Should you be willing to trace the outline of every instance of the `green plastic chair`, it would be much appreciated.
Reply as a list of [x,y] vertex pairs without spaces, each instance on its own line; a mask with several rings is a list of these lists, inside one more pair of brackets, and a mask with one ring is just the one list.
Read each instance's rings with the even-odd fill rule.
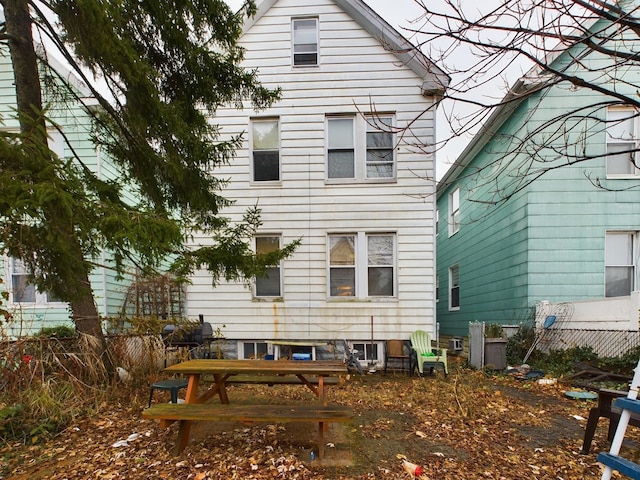
[[424,375],[424,367],[427,366],[432,370],[440,366],[444,371],[445,375],[448,375],[447,352],[447,348],[434,348],[432,345],[430,334],[422,330],[417,330],[411,334],[410,339],[412,349],[414,353],[414,358],[420,375]]

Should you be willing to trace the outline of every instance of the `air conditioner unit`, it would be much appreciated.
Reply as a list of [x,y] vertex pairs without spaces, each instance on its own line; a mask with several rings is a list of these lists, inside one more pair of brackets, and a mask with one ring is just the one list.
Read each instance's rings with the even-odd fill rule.
[[448,350],[454,352],[458,352],[463,350],[463,339],[461,338],[452,338],[451,340],[450,338],[448,345],[449,345]]

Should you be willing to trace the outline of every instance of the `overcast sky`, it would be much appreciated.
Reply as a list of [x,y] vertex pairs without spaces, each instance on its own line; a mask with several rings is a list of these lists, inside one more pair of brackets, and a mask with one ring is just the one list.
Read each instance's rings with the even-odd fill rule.
[[[410,33],[406,31],[406,28],[416,27],[411,22],[419,18],[425,11],[413,0],[363,0],[393,27],[397,29],[404,36],[409,38]],[[437,152],[436,156],[438,165],[437,168],[437,177],[441,178],[450,164],[454,161],[466,145],[468,139],[462,139],[451,142],[443,149]],[[441,140],[448,137],[451,134],[440,108],[437,120],[437,138]],[[243,4],[242,0],[226,0],[232,8],[237,9]]]

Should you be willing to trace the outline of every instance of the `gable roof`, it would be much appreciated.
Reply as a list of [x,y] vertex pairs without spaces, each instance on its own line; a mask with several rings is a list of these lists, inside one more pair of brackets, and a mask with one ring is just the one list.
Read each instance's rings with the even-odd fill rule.
[[[428,95],[441,96],[449,85],[450,77],[432,62],[414,45],[391,26],[362,0],[333,0],[335,4],[343,10],[368,33],[380,41],[383,46],[397,57],[403,64],[414,72],[423,80],[422,89],[422,95]],[[278,0],[263,0],[259,5],[255,16],[246,20],[244,27],[244,32],[249,30]]]

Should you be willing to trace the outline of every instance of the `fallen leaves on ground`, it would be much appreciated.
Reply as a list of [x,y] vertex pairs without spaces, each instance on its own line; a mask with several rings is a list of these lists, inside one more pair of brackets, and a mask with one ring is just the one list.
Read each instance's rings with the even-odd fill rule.
[[[254,425],[202,423],[194,426],[190,444],[180,457],[172,456],[172,449],[177,433],[177,424],[162,430],[156,422],[142,419],[140,414],[148,397],[148,390],[143,388],[123,392],[121,399],[106,405],[92,417],[81,419],[54,438],[33,446],[14,443],[2,446],[1,479],[88,479],[281,479],[408,479],[398,456],[423,467],[422,479],[565,480],[600,479],[601,467],[595,460],[598,451],[607,451],[605,418],[601,420],[589,455],[579,454],[589,409],[595,403],[568,399],[563,394],[567,388],[561,384],[543,385],[454,367],[449,377],[431,376],[420,378],[397,374],[355,376],[343,385],[330,390],[329,401],[352,406],[355,412],[354,421],[343,425],[331,425],[326,437],[328,443],[325,460],[311,460],[310,453],[314,446],[317,425]],[[230,400],[249,404],[253,401],[277,403],[316,401],[302,386],[253,386],[230,387]],[[637,448],[638,434],[630,428],[628,438]]]

